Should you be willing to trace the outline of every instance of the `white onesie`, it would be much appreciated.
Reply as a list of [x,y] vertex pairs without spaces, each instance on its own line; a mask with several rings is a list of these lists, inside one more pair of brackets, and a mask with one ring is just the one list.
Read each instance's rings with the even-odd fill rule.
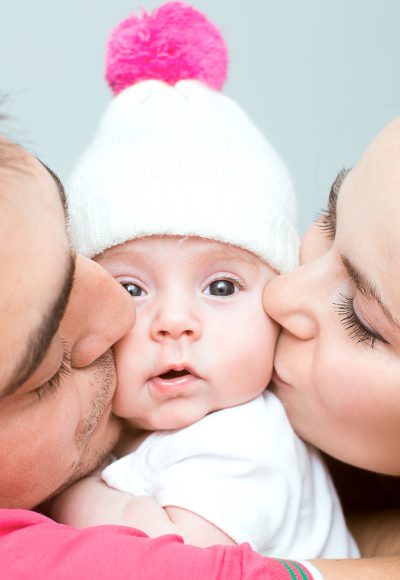
[[249,403],[212,413],[184,429],[154,432],[132,453],[112,463],[102,473],[103,480],[110,486],[133,495],[150,495],[162,506],[176,506],[198,514],[222,530],[237,543],[248,542],[254,550],[264,555],[298,559],[358,557],[359,553],[355,543],[346,527],[341,507],[327,470],[317,451],[299,439],[289,423],[282,404],[272,393],[268,391]]

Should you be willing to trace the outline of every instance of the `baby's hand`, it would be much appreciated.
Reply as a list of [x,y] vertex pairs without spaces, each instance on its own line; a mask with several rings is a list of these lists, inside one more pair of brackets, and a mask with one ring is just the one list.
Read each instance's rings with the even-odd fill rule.
[[154,498],[147,496],[133,496],[108,487],[100,477],[101,469],[73,485],[54,499],[50,507],[49,515],[58,522],[80,528],[106,524],[123,525],[137,528],[151,537],[174,533],[182,536],[187,543],[200,546],[207,546],[217,544],[230,544],[234,543],[226,534],[199,516],[183,509],[172,507],[162,508]]
[[101,474],[104,464],[93,473],[76,483],[60,494],[52,501],[48,509],[48,515],[58,522],[70,525],[79,528],[101,525],[122,525],[139,528],[149,535],[156,536],[171,532],[170,522],[165,516],[164,510],[153,498],[146,496],[133,496],[107,486],[101,478]]
[[106,524],[116,524],[124,522],[117,521],[118,513],[118,509],[128,501],[132,501],[132,496],[126,494],[115,490],[108,487],[100,477],[105,464],[91,474],[76,483],[60,494],[52,501],[48,510],[48,515],[60,523],[71,525],[78,528]]

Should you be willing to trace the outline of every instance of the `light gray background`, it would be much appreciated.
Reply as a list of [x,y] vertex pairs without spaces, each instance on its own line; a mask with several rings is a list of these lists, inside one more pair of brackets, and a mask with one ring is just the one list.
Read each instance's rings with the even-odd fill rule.
[[[400,111],[400,1],[389,0],[191,0],[191,4],[200,9],[221,28],[230,50],[230,74],[224,91],[239,102],[259,125],[289,164],[297,189],[300,205],[300,220],[302,231],[324,204],[331,181],[341,167],[352,164],[375,133]],[[164,3],[160,0],[65,0],[0,0],[0,91],[10,95],[1,109],[12,117],[7,126],[8,134],[35,152],[65,180],[74,161],[88,142],[111,95],[103,79],[103,56],[109,30],[122,19],[142,6],[149,10]]]

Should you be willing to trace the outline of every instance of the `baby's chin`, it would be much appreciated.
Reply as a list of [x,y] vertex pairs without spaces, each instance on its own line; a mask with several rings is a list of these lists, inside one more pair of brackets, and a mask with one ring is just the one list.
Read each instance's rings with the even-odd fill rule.
[[178,412],[157,412],[150,415],[150,416],[139,419],[126,419],[129,425],[134,428],[146,431],[162,431],[183,429],[197,422],[202,419],[215,410],[209,410],[200,412],[197,408],[192,411],[188,413]]

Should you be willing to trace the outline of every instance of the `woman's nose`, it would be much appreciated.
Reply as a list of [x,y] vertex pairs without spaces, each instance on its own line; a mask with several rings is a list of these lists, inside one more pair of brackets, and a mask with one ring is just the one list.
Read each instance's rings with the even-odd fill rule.
[[302,340],[308,340],[314,338],[318,329],[318,310],[316,307],[318,299],[317,293],[318,283],[315,275],[313,279],[310,270],[311,263],[296,269],[294,272],[278,276],[271,281],[266,287],[264,291],[263,300],[264,307],[268,315],[277,322],[285,329],[298,338]]
[[72,367],[79,368],[88,366],[106,352],[114,343],[131,329],[135,319],[135,311],[133,303],[127,292],[100,266],[91,260],[77,255],[73,287],[64,318],[60,326],[60,333],[71,349]]
[[201,335],[201,327],[198,310],[190,302],[186,297],[172,296],[174,297],[164,297],[157,306],[155,314],[151,324],[150,332],[152,339],[159,342],[168,339],[178,340],[183,337],[185,337],[193,341],[198,340]]

